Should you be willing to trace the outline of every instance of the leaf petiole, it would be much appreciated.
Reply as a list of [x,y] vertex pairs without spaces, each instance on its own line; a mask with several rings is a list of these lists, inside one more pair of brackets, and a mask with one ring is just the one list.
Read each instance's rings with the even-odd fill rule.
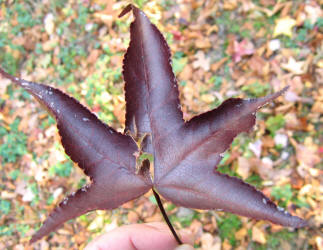
[[152,189],[156,200],[159,207],[163,216],[163,217],[171,231],[175,239],[179,245],[182,245],[183,243],[180,239],[171,223],[167,215],[160,198],[157,192],[153,189]]

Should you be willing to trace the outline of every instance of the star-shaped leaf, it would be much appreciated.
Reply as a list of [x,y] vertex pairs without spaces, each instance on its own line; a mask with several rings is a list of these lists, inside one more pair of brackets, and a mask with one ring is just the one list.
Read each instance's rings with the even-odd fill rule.
[[289,37],[292,37],[292,30],[293,28],[296,24],[296,20],[292,18],[287,16],[288,17],[281,18],[277,21],[275,26],[274,31],[273,37],[276,37],[280,35],[285,35]]
[[[92,113],[73,98],[53,87],[23,80],[10,75],[0,68],[0,74],[24,88],[51,112],[56,119],[59,132],[65,151],[91,179],[91,183],[65,198],[49,216],[32,238],[32,243],[56,229],[68,220],[92,210],[101,209],[113,209],[128,201],[137,198],[151,189],[177,205],[199,209],[219,209],[257,219],[262,219],[286,226],[301,227],[306,225],[305,221],[284,211],[278,207],[259,191],[239,179],[217,172],[216,167],[222,157],[223,152],[227,150],[236,135],[250,130],[255,123],[255,112],[262,106],[281,95],[286,89],[263,98],[247,100],[236,98],[228,99],[215,109],[197,116],[187,122],[183,120],[177,83],[171,67],[170,50],[164,38],[157,28],[151,23],[144,13],[130,4],[122,11],[121,16],[132,10],[136,18],[130,27],[131,41],[124,59],[123,73],[125,82],[126,110],[126,128],[123,134],[104,124]],[[154,172],[149,172],[153,162]]]
[[282,63],[281,66],[284,69],[292,73],[297,74],[302,74],[306,73],[307,69],[307,65],[306,61],[296,61],[293,57],[289,57],[288,62],[286,63]]

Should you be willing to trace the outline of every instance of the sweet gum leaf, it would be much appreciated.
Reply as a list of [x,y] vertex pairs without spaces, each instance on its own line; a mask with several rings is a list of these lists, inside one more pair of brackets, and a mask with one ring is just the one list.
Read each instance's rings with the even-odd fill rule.
[[[306,221],[292,215],[278,207],[263,194],[250,185],[237,178],[222,174],[215,169],[227,149],[239,133],[250,131],[255,123],[257,110],[285,92],[286,88],[276,93],[261,98],[245,100],[237,98],[231,98],[223,102],[218,108],[194,117],[190,121],[184,122],[179,99],[179,94],[177,82],[171,66],[171,54],[165,39],[155,25],[153,25],[142,11],[132,5],[128,5],[122,12],[120,17],[132,11],[135,18],[130,27],[131,41],[124,58],[123,73],[125,84],[126,110],[126,125],[124,134],[119,133],[99,120],[94,114],[76,100],[53,87],[23,80],[7,73],[0,68],[0,75],[9,79],[32,94],[55,117],[63,146],[66,152],[91,179],[91,183],[66,197],[45,221],[40,229],[32,236],[31,243],[55,230],[65,222],[92,210],[101,209],[112,209],[145,193],[152,188],[169,201],[181,206],[199,209],[218,209],[257,219],[264,219],[284,226],[301,227],[306,226]],[[140,152],[143,158],[138,172],[136,168],[136,157]],[[154,173],[150,174],[150,161],[153,161]],[[146,138],[138,143],[139,138]]]

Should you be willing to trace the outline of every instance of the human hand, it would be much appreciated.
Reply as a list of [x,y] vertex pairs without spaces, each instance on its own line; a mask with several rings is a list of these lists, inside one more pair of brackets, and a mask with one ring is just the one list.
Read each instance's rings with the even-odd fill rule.
[[[123,226],[115,229],[96,238],[85,247],[85,250],[155,250],[193,250],[194,248],[190,245],[186,244],[179,246],[175,240],[169,229],[166,224],[162,223],[146,223],[144,224],[136,224]],[[187,234],[181,234],[181,240],[186,243],[193,243],[191,237]]]

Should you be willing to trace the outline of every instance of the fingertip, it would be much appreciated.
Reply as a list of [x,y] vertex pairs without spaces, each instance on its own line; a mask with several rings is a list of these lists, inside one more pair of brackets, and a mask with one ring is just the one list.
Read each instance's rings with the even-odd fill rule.
[[181,231],[180,229],[180,237],[183,243],[191,245],[194,245],[194,236],[191,231],[190,231],[186,229],[182,229]]
[[184,244],[182,245],[181,245],[175,248],[174,250],[194,250],[194,247],[188,244]]
[[[158,222],[153,222],[155,223],[138,224],[123,226],[119,228],[113,230],[100,236],[95,239],[84,248],[86,250],[90,250],[107,249],[111,250],[120,249],[164,249],[162,250],[171,249],[177,249],[178,245],[175,239],[166,224]],[[186,230],[181,231],[181,239],[186,245],[193,244],[194,240],[191,234]],[[189,248],[178,248],[184,250],[194,249],[193,247]],[[147,239],[147,234],[149,236]]]

